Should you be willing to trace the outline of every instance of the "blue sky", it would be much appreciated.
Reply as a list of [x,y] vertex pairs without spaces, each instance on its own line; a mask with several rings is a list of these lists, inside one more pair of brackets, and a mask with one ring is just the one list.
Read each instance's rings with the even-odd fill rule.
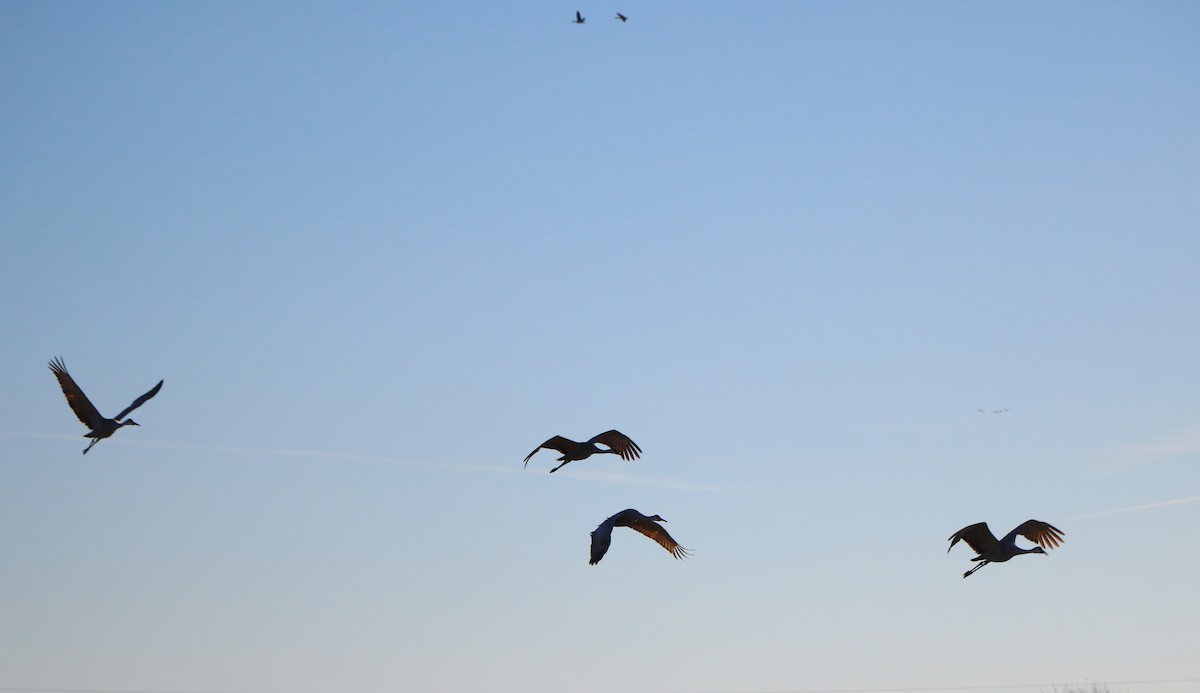
[[[637,2],[627,5],[520,3],[0,3],[0,281],[9,329],[0,344],[0,549],[0,689],[163,691],[780,691],[1030,687],[1107,681],[1134,693],[1173,693],[1196,686],[1197,558],[1185,543],[1200,521],[1200,370],[1196,369],[1200,195],[1200,8],[1193,3]],[[1000,533],[1033,516],[1066,531],[1063,547],[960,577],[971,565],[965,546],[946,554],[946,536],[978,520]],[[90,451],[45,363],[59,354],[99,409],[110,416],[162,378],[166,385],[126,429]],[[625,507],[660,514],[693,557],[676,562],[651,541],[619,528],[602,564],[588,566],[588,532]],[[520,460],[551,434],[583,439],[615,426],[643,447],[641,461],[594,458],[549,475],[551,453]]]

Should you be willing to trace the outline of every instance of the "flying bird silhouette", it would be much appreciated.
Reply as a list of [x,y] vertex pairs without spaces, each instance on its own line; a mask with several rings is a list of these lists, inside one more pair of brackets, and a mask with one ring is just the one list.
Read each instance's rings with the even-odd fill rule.
[[[551,473],[571,462],[583,460],[595,454],[617,454],[623,459],[631,461],[640,457],[641,449],[632,440],[617,430],[613,429],[595,436],[583,443],[577,442],[557,435],[547,440],[527,455],[524,461],[526,467],[531,457],[541,449],[554,449],[564,454],[556,460],[562,463],[550,470]],[[596,447],[597,443],[608,447],[606,449]]]
[[610,517],[600,524],[591,534],[590,565],[596,565],[608,551],[611,541],[611,534],[614,527],[621,526],[628,527],[652,539],[673,555],[677,560],[689,556],[688,551],[679,545],[659,523],[667,521],[658,515],[646,516],[634,509],[626,509]]
[[624,15],[620,12],[616,13],[616,18],[623,22],[626,22],[628,18]]
[[163,385],[162,380],[149,391],[139,397],[129,406],[112,419],[103,417],[86,396],[67,371],[62,359],[58,357],[50,362],[49,367],[57,378],[69,405],[80,421],[91,430],[85,436],[93,439],[82,454],[86,454],[99,440],[109,437],[118,429],[126,425],[140,426],[131,419],[121,420],[129,414],[157,394]]
[[[948,551],[960,540],[964,541],[979,555],[972,559],[980,564],[963,574],[964,579],[991,562],[1004,562],[1017,555],[1033,553],[1046,554],[1045,548],[1055,548],[1063,541],[1064,533],[1046,522],[1030,519],[1018,526],[1000,540],[996,539],[985,522],[977,523],[963,528],[949,538],[950,544]],[[1022,536],[1038,545],[1029,549],[1020,548],[1016,544],[1017,535]]]
[[585,23],[586,19],[581,15],[579,11],[576,11],[575,18],[571,23],[581,24]]

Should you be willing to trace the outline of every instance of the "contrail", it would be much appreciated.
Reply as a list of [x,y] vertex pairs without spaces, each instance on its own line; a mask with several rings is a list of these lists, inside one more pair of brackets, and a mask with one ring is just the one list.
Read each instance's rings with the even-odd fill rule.
[[44,439],[75,440],[84,437],[83,434],[75,436],[59,434],[25,433],[0,432],[0,438],[39,438]]
[[[240,446],[221,446],[202,444],[170,443],[142,440],[115,440],[106,442],[108,447],[120,446],[182,450],[216,453],[243,453],[289,457],[324,458],[338,458],[361,462],[408,464],[440,467],[461,466],[466,465],[442,465],[426,461],[410,460],[394,457],[330,451],[291,449],[280,449]],[[56,434],[0,432],[0,438],[31,438],[61,440],[76,440],[82,437]]]
[[688,482],[669,478],[656,478],[636,477],[624,472],[612,472],[577,470],[573,470],[564,476],[581,480],[637,486],[650,486],[670,490],[677,490],[708,493],[724,491],[726,489],[718,485]]
[[[482,472],[492,474],[510,474],[535,473],[518,466],[507,466],[492,464],[469,464],[410,459],[391,456],[321,450],[268,448],[243,446],[222,446],[203,444],[169,443],[143,440],[119,440],[112,443],[121,446],[182,450],[223,454],[248,454],[288,458],[321,459],[366,464],[390,464],[423,467],[449,471],[453,470]],[[581,470],[565,470],[557,476],[593,483],[618,484],[707,493],[724,491],[721,486],[689,482],[669,478],[632,476],[622,472],[612,472]],[[0,438],[36,438],[74,440],[80,437],[52,434],[0,432]]]
[[1120,508],[1092,513],[1067,518],[1063,521],[1085,519],[1137,511],[1164,507],[1200,501],[1200,496],[1187,497],[1139,505]]
[[1193,425],[1168,436],[1162,437],[1153,442],[1139,445],[1127,445],[1104,451],[1104,455],[1126,465],[1146,464],[1193,454],[1200,452],[1200,425]]

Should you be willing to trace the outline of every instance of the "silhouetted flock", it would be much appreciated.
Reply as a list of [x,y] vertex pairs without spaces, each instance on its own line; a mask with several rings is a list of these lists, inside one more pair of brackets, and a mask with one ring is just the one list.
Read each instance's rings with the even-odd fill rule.
[[[1030,519],[1015,528],[998,541],[985,523],[976,523],[963,528],[950,537],[948,551],[961,540],[975,551],[977,565],[962,576],[967,577],[989,563],[1007,561],[1014,556],[1033,553],[1045,554],[1045,549],[1057,547],[1063,540],[1064,532],[1045,522]],[[84,455],[99,441],[109,437],[122,427],[139,424],[125,417],[159,393],[163,385],[163,380],[111,419],[100,414],[68,372],[61,358],[55,358],[48,365],[57,379],[70,407],[78,418],[90,431],[83,436],[93,439],[83,451]],[[584,460],[596,454],[614,454],[628,461],[639,459],[642,450],[633,440],[615,428],[597,435],[582,443],[557,435],[546,440],[525,457],[524,466],[541,449],[555,450],[563,454],[556,460],[561,463],[549,470],[551,474],[570,462]],[[654,540],[678,560],[689,555],[659,523],[667,521],[657,514],[648,516],[634,509],[626,509],[604,520],[591,534],[590,564],[597,564],[609,549],[613,527],[628,527]],[[1018,535],[1036,544],[1033,548],[1025,549],[1016,545]],[[577,12],[578,23],[585,21]]]

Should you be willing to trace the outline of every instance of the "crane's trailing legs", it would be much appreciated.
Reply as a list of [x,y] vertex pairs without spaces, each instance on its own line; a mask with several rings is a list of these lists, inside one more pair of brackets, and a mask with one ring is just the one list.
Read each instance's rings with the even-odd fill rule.
[[964,573],[963,578],[969,577],[972,574],[984,566],[991,562],[987,560],[982,560],[980,563],[970,570]]
[[[101,436],[90,433],[83,436],[92,438],[91,443],[82,451],[84,455],[97,443],[105,436]],[[122,422],[117,422],[117,425],[113,429],[114,433],[118,428],[129,425],[136,426],[141,426],[132,420],[127,420]],[[111,431],[110,433],[107,435],[111,435]]]

